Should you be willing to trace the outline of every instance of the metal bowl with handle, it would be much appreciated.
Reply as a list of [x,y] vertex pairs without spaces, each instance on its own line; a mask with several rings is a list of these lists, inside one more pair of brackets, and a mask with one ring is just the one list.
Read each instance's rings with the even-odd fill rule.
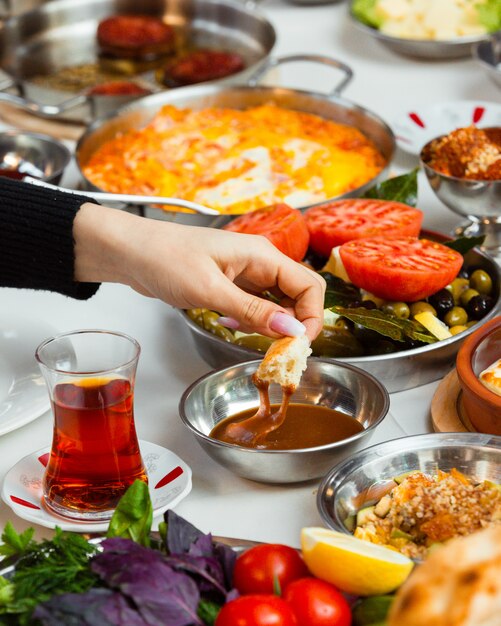
[[[83,170],[91,157],[102,145],[119,134],[144,127],[164,105],[170,104],[180,108],[201,109],[208,107],[243,109],[273,103],[283,108],[317,115],[327,120],[355,127],[373,142],[385,158],[386,165],[378,175],[359,187],[336,197],[357,196],[386,176],[395,148],[395,140],[392,131],[380,117],[364,108],[341,97],[340,93],[352,78],[352,70],[342,62],[325,56],[299,54],[268,59],[244,85],[234,85],[208,84],[182,88],[145,97],[124,107],[116,114],[94,122],[81,137],[76,147],[76,160],[89,189],[99,190],[83,175]],[[268,73],[283,64],[307,62],[330,66],[342,77],[329,93],[323,94],[295,89],[257,84]],[[171,220],[177,215],[153,207],[148,211],[148,216]]]
[[[143,0],[139,3],[134,0],[55,0],[42,4],[37,8],[6,20],[0,31],[0,67],[6,75],[0,89],[16,86],[20,94],[0,93],[0,99],[42,116],[87,121],[115,110],[130,100],[132,96],[87,96],[84,92],[69,98],[70,92],[52,88],[32,79],[36,76],[54,74],[65,67],[94,64],[99,60],[96,33],[99,22],[110,15],[127,14],[145,14],[158,17],[175,28],[180,37],[187,40],[194,46],[224,49],[239,53],[245,61],[245,69],[222,81],[243,80],[257,69],[269,55],[276,41],[276,33],[271,23],[256,10],[256,3],[249,0],[245,3],[229,0]],[[145,86],[149,84],[154,91],[162,88],[154,80],[153,71],[140,76]]]

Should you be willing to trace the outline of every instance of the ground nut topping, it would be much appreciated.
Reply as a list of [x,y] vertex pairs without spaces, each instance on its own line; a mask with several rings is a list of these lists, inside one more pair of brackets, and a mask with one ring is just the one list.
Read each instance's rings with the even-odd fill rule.
[[354,532],[356,536],[377,543],[386,544],[394,547],[407,556],[416,557],[424,557],[431,546],[457,536],[469,534],[481,528],[495,524],[501,524],[501,491],[498,486],[487,481],[477,484],[453,468],[449,473],[440,471],[432,477],[420,472],[410,474],[387,495],[388,501],[386,506],[381,509],[380,502],[373,511],[368,510]]

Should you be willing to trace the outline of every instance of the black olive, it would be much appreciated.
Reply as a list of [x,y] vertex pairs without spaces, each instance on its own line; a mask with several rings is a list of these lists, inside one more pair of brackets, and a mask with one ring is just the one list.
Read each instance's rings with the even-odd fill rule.
[[462,278],[469,279],[471,272],[470,268],[467,267],[463,265],[459,272],[457,276],[457,278]]
[[486,295],[480,294],[471,298],[466,306],[467,313],[470,319],[479,320],[483,318],[494,306],[495,302],[493,297]]
[[364,308],[369,310],[373,310],[378,308],[376,303],[374,301],[370,300],[358,300],[356,301],[350,302],[347,306],[347,308]]
[[449,290],[445,289],[441,289],[441,290],[432,295],[428,298],[428,302],[434,307],[437,312],[437,316],[441,319],[454,307],[454,300],[453,296]]
[[360,324],[354,324],[353,335],[366,346],[373,344],[381,339],[381,334]]

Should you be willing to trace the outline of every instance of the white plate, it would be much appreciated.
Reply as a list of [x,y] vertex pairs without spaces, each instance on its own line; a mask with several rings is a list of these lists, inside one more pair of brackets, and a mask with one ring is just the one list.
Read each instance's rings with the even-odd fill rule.
[[398,146],[403,150],[414,155],[419,155],[422,148],[427,142],[442,134],[446,134],[460,127],[464,127],[474,124],[480,128],[501,126],[501,105],[492,102],[478,101],[455,101],[457,102],[438,103],[425,107],[421,107],[407,111],[392,124]]
[[50,407],[49,395],[38,365],[34,356],[36,348],[45,339],[56,334],[55,329],[48,324],[35,320],[12,315],[0,312],[0,436],[28,423],[45,413]]
[[[56,515],[42,505],[42,480],[50,449],[44,448],[25,457],[10,469],[4,480],[2,491],[2,499],[19,517],[34,523],[50,528],[59,527],[64,530],[79,532],[106,532],[109,522],[80,522]],[[144,441],[139,441],[142,457],[147,471],[154,518],[159,517],[166,509],[175,507],[192,489],[191,468],[173,452],[158,445]]]

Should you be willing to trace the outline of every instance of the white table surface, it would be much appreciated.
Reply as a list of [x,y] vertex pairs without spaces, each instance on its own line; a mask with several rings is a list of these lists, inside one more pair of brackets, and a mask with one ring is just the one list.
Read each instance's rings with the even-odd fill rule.
[[[34,328],[43,321],[62,331],[86,327],[120,330],[136,337],[142,347],[136,386],[135,405],[136,425],[139,437],[172,449],[193,468],[193,491],[175,510],[204,531],[234,537],[298,545],[301,527],[323,524],[316,508],[317,481],[293,486],[264,485],[238,478],[209,458],[181,423],[177,409],[179,399],[185,387],[210,369],[197,354],[188,331],[174,310],[161,302],[145,298],[123,286],[103,285],[92,299],[80,302],[52,293],[0,288],[0,314],[31,317]],[[390,123],[403,112],[437,102],[470,99],[500,102],[500,92],[472,59],[421,61],[398,56],[371,38],[366,37],[349,23],[345,3],[306,7],[274,0],[261,4],[261,9],[275,26],[278,35],[274,55],[304,52],[330,55],[350,65],[356,75],[342,96],[375,112]],[[409,391],[392,394],[390,413],[373,435],[371,443],[429,431],[431,427],[429,409],[438,381]],[[22,456],[51,443],[53,417],[47,412],[31,423],[0,437],[0,479]],[[448,233],[460,219],[439,203],[420,174],[419,207],[425,212],[424,227]],[[336,79],[331,70],[300,65],[283,71],[281,77],[290,86],[328,92]],[[30,525],[19,518],[2,502],[0,506],[0,528],[10,519],[20,531]],[[417,159],[398,151],[393,168],[395,174],[417,166]],[[74,182],[75,172],[70,169],[62,183]],[[41,536],[51,532],[46,529],[37,528]]]

